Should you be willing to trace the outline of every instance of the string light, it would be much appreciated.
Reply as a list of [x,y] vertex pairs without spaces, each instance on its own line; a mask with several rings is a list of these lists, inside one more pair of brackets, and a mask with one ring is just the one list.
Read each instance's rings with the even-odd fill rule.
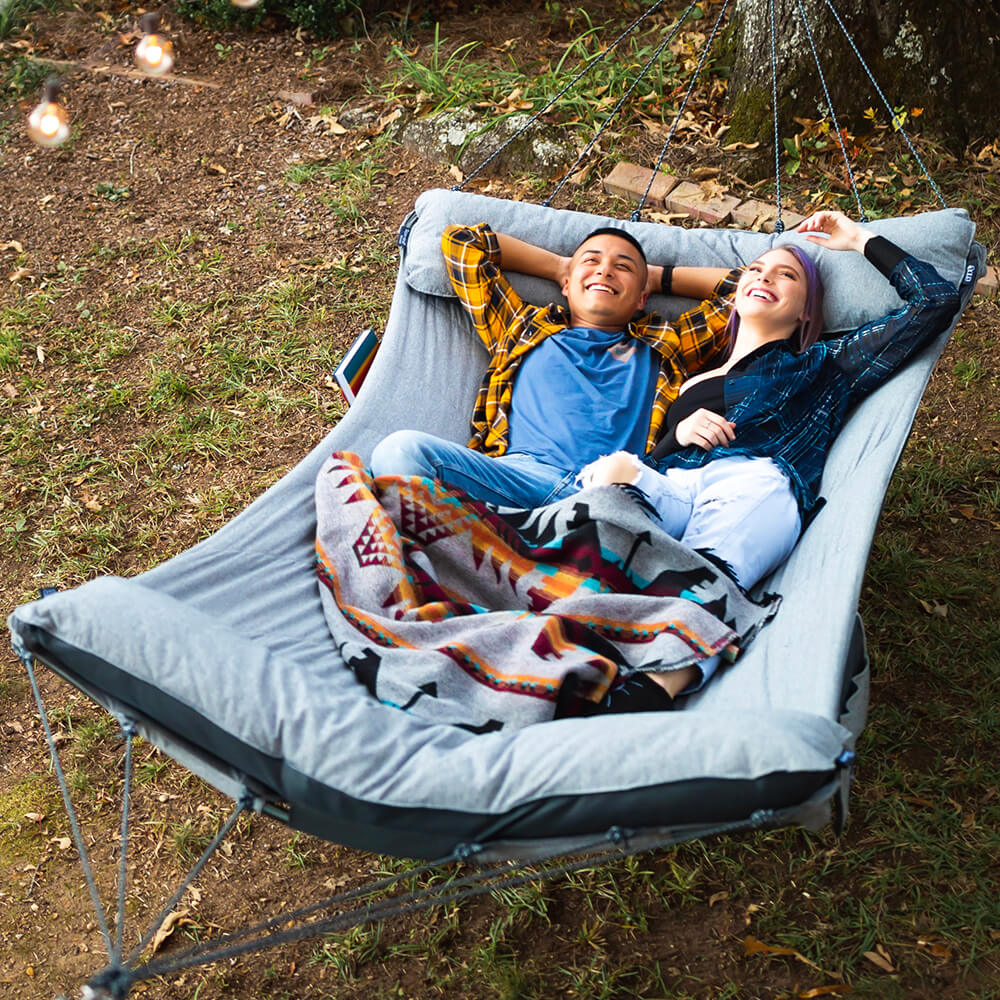
[[251,9],[258,6],[261,0],[231,0],[232,5],[238,8],[246,10]]
[[28,119],[28,132],[33,141],[40,146],[51,147],[60,145],[69,137],[70,131],[67,112],[59,102],[61,83],[58,77],[50,77],[44,85],[42,101],[32,111]]
[[160,22],[160,14],[152,12],[143,15],[139,22],[143,35],[135,50],[135,60],[140,69],[149,75],[158,76],[168,73],[174,65],[174,48],[169,39],[157,33]]

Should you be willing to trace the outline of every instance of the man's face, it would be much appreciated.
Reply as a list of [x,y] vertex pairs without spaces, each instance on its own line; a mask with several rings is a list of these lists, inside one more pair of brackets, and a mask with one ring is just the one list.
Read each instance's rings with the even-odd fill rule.
[[608,330],[624,329],[633,316],[646,302],[647,267],[638,251],[628,241],[615,236],[602,234],[585,241],[573,255],[568,276],[561,289],[568,301],[573,325]]

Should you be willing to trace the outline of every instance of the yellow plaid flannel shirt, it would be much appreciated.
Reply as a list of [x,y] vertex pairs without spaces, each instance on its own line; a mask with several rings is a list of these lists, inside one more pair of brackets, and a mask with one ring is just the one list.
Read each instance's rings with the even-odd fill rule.
[[[442,235],[442,250],[452,286],[470,316],[481,340],[490,353],[490,362],[479,389],[471,423],[472,436],[469,447],[495,457],[507,451],[511,402],[517,372],[526,355],[547,337],[571,326],[568,310],[556,304],[540,307],[523,302],[500,270],[500,250],[496,235],[485,222],[472,227],[448,226]],[[629,324],[626,332],[652,346],[661,357],[646,444],[647,452],[653,448],[661,433],[667,409],[676,398],[686,378],[717,360],[726,343],[725,331],[731,297],[741,270],[736,268],[719,281],[711,297],[670,324],[653,312]]]

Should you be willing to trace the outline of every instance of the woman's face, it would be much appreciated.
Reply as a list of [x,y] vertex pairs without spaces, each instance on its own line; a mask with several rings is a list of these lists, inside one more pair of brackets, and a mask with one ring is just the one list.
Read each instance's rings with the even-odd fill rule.
[[809,283],[801,264],[791,252],[779,248],[767,252],[748,266],[738,283],[733,306],[743,321],[749,320],[755,323],[765,323],[773,329],[786,331],[785,336],[790,338],[804,318]]

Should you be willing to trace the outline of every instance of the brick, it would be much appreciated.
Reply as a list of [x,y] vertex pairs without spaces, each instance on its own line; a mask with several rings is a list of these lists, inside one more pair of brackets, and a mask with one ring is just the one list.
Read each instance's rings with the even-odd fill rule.
[[789,232],[801,223],[807,217],[797,213],[788,211],[783,211],[782,216],[782,221],[784,225],[784,231]]
[[298,107],[306,107],[313,106],[316,102],[315,94],[311,92],[297,91],[279,90],[276,94],[277,99]]
[[[639,203],[654,173],[649,169],[625,162],[619,162],[605,179],[603,183],[605,192],[625,198],[635,203]],[[660,173],[656,173],[645,204],[652,208],[663,208],[667,197],[678,183],[678,178]]]
[[730,220],[733,210],[741,203],[738,198],[727,196],[712,198],[698,185],[690,182],[683,182],[675,187],[666,199],[666,207],[672,212],[684,212],[717,227]]
[[981,295],[995,295],[1000,285],[1000,277],[996,268],[991,266],[987,268],[985,275],[978,280],[975,289],[975,293]]
[[750,230],[756,225],[760,231],[769,232],[773,231],[773,223],[777,216],[777,207],[772,203],[768,203],[757,200],[749,200],[737,206],[732,213],[732,221],[737,224],[740,228]]

